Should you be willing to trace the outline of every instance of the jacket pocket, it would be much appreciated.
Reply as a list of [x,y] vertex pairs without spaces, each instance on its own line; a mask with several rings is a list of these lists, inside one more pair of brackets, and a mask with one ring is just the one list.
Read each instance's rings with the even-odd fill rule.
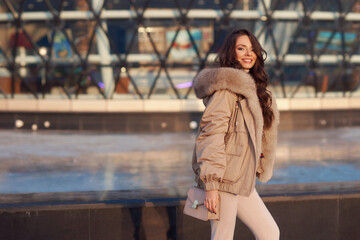
[[228,138],[226,142],[226,153],[229,154],[233,155],[240,156],[244,147],[244,145],[246,142],[248,136],[247,135],[245,123],[241,111],[240,111],[236,113],[238,114],[232,123],[233,127],[231,132],[227,135]]
[[247,137],[247,133],[244,131],[240,131],[238,132],[233,132],[229,135],[229,139],[227,144],[226,147],[226,154],[240,156],[244,147],[244,138]]
[[227,163],[227,167],[223,177],[222,182],[229,183],[234,183],[238,181],[241,177],[243,173],[242,171],[243,165],[245,160],[243,158],[239,158],[239,156],[233,155],[227,155],[227,160],[226,158]]

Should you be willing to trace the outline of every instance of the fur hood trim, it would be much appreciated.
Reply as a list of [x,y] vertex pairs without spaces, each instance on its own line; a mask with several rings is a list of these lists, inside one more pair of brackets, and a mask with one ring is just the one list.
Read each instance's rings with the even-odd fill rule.
[[237,94],[241,94],[247,98],[251,97],[251,95],[256,94],[256,87],[255,82],[251,75],[241,70],[233,68],[223,67],[225,68],[210,68],[204,69],[196,76],[194,80],[193,85],[194,90],[197,97],[202,99],[213,94],[216,90],[228,90]]
[[254,80],[251,75],[239,69],[223,67],[224,68],[210,68],[204,69],[194,78],[193,87],[197,97],[203,99],[211,95],[216,91],[221,90],[227,90],[237,94],[243,95],[247,100],[248,105],[255,121],[256,152],[258,158],[262,152],[265,158],[260,158],[260,162],[257,171],[259,180],[262,182],[266,182],[271,179],[276,155],[277,139],[277,130],[279,123],[279,113],[275,99],[272,95],[272,108],[274,115],[274,119],[270,128],[263,131],[263,121],[262,110],[260,106],[256,91],[256,85]]

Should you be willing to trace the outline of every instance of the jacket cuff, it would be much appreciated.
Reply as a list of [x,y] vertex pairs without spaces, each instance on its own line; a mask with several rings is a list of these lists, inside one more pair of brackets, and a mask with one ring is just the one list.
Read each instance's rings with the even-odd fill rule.
[[219,188],[219,182],[217,181],[212,181],[204,183],[205,189],[207,191],[214,190],[218,190]]

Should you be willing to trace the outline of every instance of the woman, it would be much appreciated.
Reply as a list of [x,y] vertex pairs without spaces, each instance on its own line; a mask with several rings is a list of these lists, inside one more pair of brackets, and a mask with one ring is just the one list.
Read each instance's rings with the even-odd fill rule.
[[264,68],[264,58],[265,52],[254,35],[245,29],[238,29],[231,32],[226,38],[215,61],[221,66],[217,68],[203,69],[194,79],[193,87],[198,98],[202,98],[206,107],[200,122],[199,132],[196,140],[193,161],[193,167],[197,183],[206,190],[205,205],[211,212],[216,212],[215,207],[218,203],[218,197],[221,197],[220,212],[220,220],[211,220],[211,239],[233,239],[236,216],[246,224],[258,240],[266,240],[279,239],[279,230],[274,220],[259,196],[255,188],[256,176],[262,182],[266,182],[272,177],[277,141],[277,127],[279,123],[279,113],[277,109],[275,100],[267,88],[268,78]]

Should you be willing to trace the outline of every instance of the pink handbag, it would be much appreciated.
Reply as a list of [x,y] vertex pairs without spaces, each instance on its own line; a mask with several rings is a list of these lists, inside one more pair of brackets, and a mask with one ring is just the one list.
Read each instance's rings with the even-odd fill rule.
[[220,197],[219,195],[218,203],[216,207],[216,212],[218,213],[214,213],[210,211],[205,207],[204,203],[205,197],[205,193],[204,189],[197,187],[190,187],[187,194],[187,197],[184,208],[184,214],[188,215],[201,220],[206,221],[215,219],[218,220],[220,219]]

